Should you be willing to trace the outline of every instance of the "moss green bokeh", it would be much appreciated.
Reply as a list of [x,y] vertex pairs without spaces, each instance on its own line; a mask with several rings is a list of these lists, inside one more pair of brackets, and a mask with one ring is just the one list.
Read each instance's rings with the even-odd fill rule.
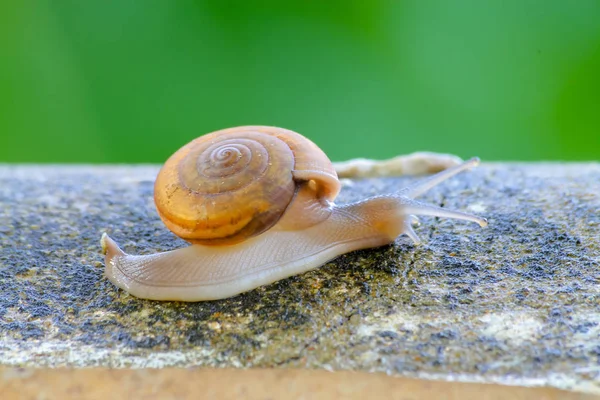
[[177,147],[206,132],[243,124],[265,124],[287,127],[311,137],[335,160],[357,157],[383,158],[417,150],[452,152],[464,157],[478,155],[485,160],[600,160],[600,0],[431,1],[356,0],[314,1],[116,1],[7,1],[0,4],[0,162],[163,162]]

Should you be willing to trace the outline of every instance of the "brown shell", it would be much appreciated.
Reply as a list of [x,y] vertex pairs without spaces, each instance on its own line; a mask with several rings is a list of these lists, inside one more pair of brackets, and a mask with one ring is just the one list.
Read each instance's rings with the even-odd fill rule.
[[326,203],[334,200],[341,188],[336,173],[329,159],[312,141],[295,132],[280,128],[261,126],[244,126],[217,131],[197,138],[180,149],[168,159],[158,174],[154,189],[154,198],[159,215],[167,227],[178,236],[193,243],[210,244],[233,244],[261,233],[273,226],[280,218],[294,197],[297,185],[303,182],[314,181],[315,201]]

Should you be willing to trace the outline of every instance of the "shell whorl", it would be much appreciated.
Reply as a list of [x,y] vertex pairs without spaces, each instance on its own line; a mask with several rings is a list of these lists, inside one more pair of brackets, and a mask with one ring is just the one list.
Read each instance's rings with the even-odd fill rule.
[[154,193],[157,210],[164,223],[173,233],[190,242],[205,244],[232,244],[262,233],[277,223],[294,197],[298,186],[304,182],[313,181],[315,202],[327,203],[335,198],[340,188],[336,173],[326,155],[311,141],[295,132],[279,128],[258,126],[248,126],[222,130],[202,136],[185,145],[169,158],[157,176]]

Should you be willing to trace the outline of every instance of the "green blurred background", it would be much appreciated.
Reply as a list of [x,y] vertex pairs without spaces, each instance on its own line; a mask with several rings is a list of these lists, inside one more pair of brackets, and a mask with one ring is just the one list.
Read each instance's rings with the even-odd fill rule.
[[370,0],[308,1],[248,1],[236,0],[178,1],[74,0],[48,1],[4,0],[0,6],[0,162],[161,162],[182,145],[201,134],[227,127],[248,124],[276,125],[295,130],[315,140],[334,161],[355,157],[384,158],[417,150],[449,152],[465,157],[477,155],[486,160],[600,160],[600,0],[555,0],[391,1]]

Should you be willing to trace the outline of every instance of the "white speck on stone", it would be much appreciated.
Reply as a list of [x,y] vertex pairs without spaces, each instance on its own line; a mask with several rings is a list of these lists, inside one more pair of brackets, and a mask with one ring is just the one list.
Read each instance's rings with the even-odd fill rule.
[[442,287],[438,284],[437,283],[433,284],[428,283],[420,285],[420,290],[425,291],[428,293],[433,294],[443,294],[447,293],[447,289]]
[[468,208],[471,211],[475,213],[482,213],[486,211],[487,209],[487,208],[483,203],[479,202],[471,204],[470,204]]
[[519,345],[528,341],[534,341],[544,326],[543,322],[531,315],[524,312],[517,313],[513,312],[508,312],[504,313],[493,313],[485,315],[479,320],[487,325],[480,331],[484,335],[508,342],[514,345]]
[[[371,336],[377,332],[382,331],[396,331],[407,330],[414,331],[419,329],[419,324],[427,320],[427,317],[422,317],[402,312],[395,312],[397,313],[382,316],[382,315],[366,317],[362,321],[364,322],[357,328],[357,334],[361,336]],[[427,322],[431,325],[431,321]]]
[[220,331],[221,329],[221,325],[220,323],[215,321],[211,321],[210,323],[209,321],[207,325],[209,329],[216,331]]

